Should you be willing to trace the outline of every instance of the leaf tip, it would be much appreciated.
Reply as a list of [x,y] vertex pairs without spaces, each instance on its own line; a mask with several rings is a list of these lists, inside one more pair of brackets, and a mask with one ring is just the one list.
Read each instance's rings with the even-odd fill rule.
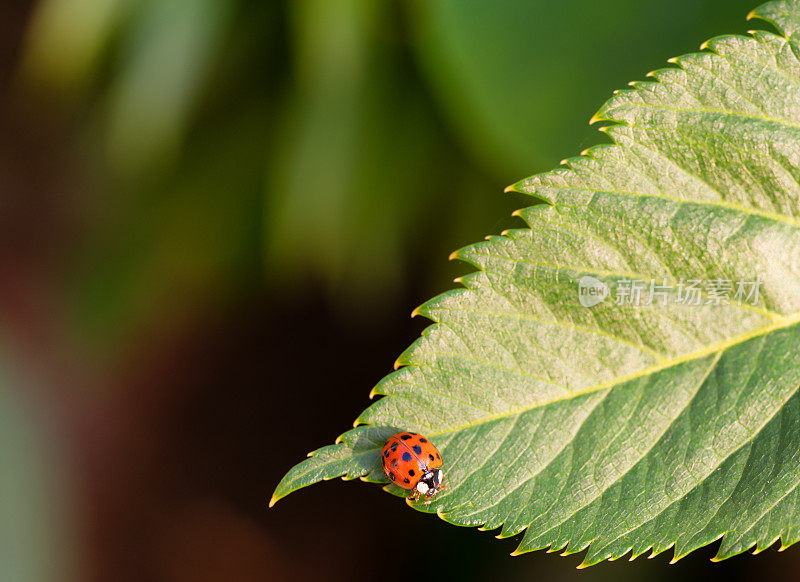
[[[676,552],[673,556],[671,560],[669,562],[670,566],[676,563],[683,558],[687,554],[679,554]],[[719,561],[719,559],[712,558],[711,561]]]
[[513,550],[509,555],[513,557],[515,557],[521,555],[523,552],[518,549]]
[[514,183],[508,186],[504,189],[504,193],[508,193],[527,194],[525,187],[527,182],[530,178],[525,178]]
[[279,499],[274,496],[276,495],[273,495],[270,500],[268,506],[268,508],[272,508],[278,500]]
[[601,115],[599,111],[591,117],[589,121],[589,125],[592,125],[601,121],[604,121],[604,119]]

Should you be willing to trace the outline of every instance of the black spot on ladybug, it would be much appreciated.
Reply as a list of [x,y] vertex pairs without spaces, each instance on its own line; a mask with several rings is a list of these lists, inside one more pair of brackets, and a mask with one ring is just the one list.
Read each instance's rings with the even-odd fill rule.
[[407,440],[411,438],[411,435],[409,434],[404,434],[399,437],[403,440]]
[[438,452],[436,454],[437,459],[439,459],[440,461],[441,458]]
[[391,466],[392,468],[396,468],[398,464],[398,462],[396,459],[391,462]]
[[422,443],[424,443],[428,442],[426,438],[422,437],[418,440]]
[[430,461],[433,461],[434,460],[434,456],[431,454],[428,455]]
[[415,475],[415,471],[412,469],[411,468],[408,472],[408,475],[412,477]]
[[384,457],[388,457],[389,455],[389,451],[387,450],[385,451],[384,452]]
[[404,452],[402,456],[402,460],[406,462],[408,462],[412,460],[410,453],[406,452]]
[[391,481],[395,481],[396,477],[394,473],[393,472],[389,472],[389,477]]
[[407,478],[404,478],[404,483],[409,484],[410,482],[411,481]]
[[419,445],[414,445],[412,448],[417,455],[420,455],[422,452],[421,446]]
[[398,447],[398,443],[397,442],[393,442],[395,443],[392,443],[391,448],[390,446],[392,452],[396,451],[397,447]]

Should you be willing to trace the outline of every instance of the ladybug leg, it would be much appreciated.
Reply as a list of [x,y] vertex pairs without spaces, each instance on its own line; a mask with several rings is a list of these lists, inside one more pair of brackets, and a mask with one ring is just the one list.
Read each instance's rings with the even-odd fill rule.
[[418,492],[414,489],[408,498],[410,501],[415,502],[418,500]]
[[425,495],[425,505],[426,505],[430,504],[433,499],[434,496],[443,489],[445,489],[446,488],[440,486],[436,493],[432,493],[428,494]]

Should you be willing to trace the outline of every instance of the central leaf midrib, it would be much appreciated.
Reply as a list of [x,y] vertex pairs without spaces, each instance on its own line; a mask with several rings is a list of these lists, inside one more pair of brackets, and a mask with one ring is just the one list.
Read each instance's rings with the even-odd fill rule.
[[[753,443],[763,430],[783,409],[789,400],[797,394],[797,388],[788,393],[779,406],[763,421],[759,427],[755,430],[709,470],[707,470],[705,475],[694,484],[690,490],[676,498],[659,510],[659,512],[636,526],[621,533],[607,543],[606,547],[646,524],[656,519],[676,503],[682,500],[690,493],[705,483],[708,478],[730,458],[747,446]],[[767,509],[751,522],[750,529],[799,485],[797,481],[787,493],[783,495]],[[703,529],[709,525],[725,504],[721,503],[714,514],[708,518]]]
[[[730,348],[750,340],[791,326],[800,322],[800,312],[768,325],[724,341],[709,345],[699,350],[685,354],[681,356],[665,360],[659,364],[647,367],[630,374],[619,376],[609,381],[596,384],[575,392],[489,416],[444,430],[433,431],[427,432],[428,436],[439,436],[454,432],[459,432],[470,428],[499,420],[559,402],[569,400],[604,389],[609,388],[670,368],[679,364],[708,356],[718,352],[723,352]],[[399,397],[389,395],[387,397]]]
[[[656,365],[650,366],[630,374],[617,377],[610,381],[599,383],[578,391],[562,396],[482,418],[478,420],[442,430],[426,432],[428,437],[436,437],[458,432],[521,414],[531,410],[582,396],[650,375],[688,361],[702,358],[717,352],[721,353],[730,348],[756,338],[791,326],[800,323],[800,311],[790,316],[775,321],[769,325],[754,329],[749,332],[724,341],[709,345],[699,350],[685,354],[681,356],[665,360]],[[374,454],[380,447],[376,446],[368,449],[362,449],[351,456],[351,458]],[[376,425],[368,422],[356,422],[353,426],[368,425]],[[321,463],[325,465],[342,460],[338,459]],[[384,397],[398,398],[403,396],[389,394]]]

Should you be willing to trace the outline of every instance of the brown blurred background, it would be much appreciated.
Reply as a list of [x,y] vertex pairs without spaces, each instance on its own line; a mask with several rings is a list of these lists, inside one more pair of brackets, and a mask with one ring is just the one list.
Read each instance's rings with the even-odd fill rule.
[[[367,404],[367,393],[425,324],[407,317],[413,307],[447,288],[464,267],[446,262],[450,251],[514,224],[508,214],[526,200],[501,194],[504,186],[602,140],[585,122],[612,91],[717,33],[744,31],[753,0],[567,0],[559,3],[530,0],[4,0],[0,7],[0,410],[0,580],[12,582],[99,581],[411,580],[424,573],[461,580],[688,580],[796,580],[800,571],[799,549],[711,564],[712,547],[668,567],[669,553],[650,561],[618,562],[576,572],[580,558],[537,553],[510,558],[516,543],[419,514],[373,485],[334,481],[302,490],[268,510],[267,502],[280,477],[310,450],[332,442]],[[386,548],[414,539],[428,548],[406,564]]]

